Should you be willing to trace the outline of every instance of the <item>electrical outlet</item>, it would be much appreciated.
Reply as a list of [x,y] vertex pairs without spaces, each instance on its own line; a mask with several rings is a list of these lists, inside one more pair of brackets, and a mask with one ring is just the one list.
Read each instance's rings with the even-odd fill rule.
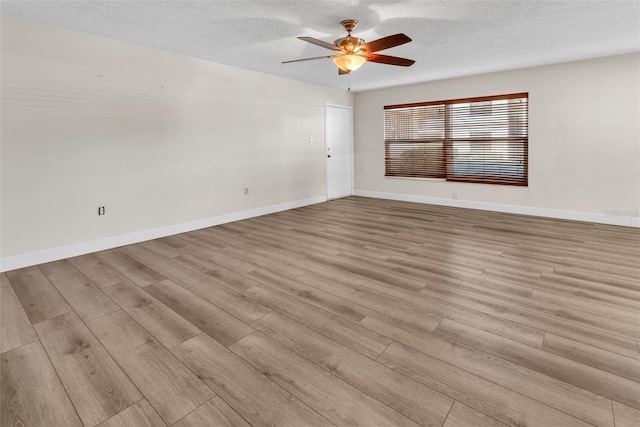
[[457,193],[455,192],[452,193],[452,198],[453,200],[457,200],[458,196],[457,198]]
[[105,207],[103,206],[99,207],[98,208],[98,214],[99,216],[104,215],[105,215]]
[[249,189],[248,187],[244,187],[244,193],[245,197],[247,195],[249,195]]

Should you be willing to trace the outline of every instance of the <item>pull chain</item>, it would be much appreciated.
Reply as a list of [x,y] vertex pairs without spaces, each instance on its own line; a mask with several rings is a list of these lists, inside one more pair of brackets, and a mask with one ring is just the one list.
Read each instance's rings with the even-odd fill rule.
[[348,92],[350,92],[350,73],[347,73],[348,81]]

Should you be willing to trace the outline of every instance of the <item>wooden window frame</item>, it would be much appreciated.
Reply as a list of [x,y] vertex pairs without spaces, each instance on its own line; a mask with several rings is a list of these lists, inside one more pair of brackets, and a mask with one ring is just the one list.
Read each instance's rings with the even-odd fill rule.
[[[385,116],[385,177],[438,178],[448,181],[520,186],[528,186],[528,92],[518,93],[384,106]],[[436,106],[445,109],[442,118],[426,108]],[[407,129],[398,130],[398,122],[404,118]],[[427,149],[430,145],[436,146],[441,143],[441,149]],[[459,104],[470,104],[467,109]],[[420,148],[424,154],[420,157]],[[491,101],[507,101],[497,103]],[[519,99],[523,101],[510,102]]]

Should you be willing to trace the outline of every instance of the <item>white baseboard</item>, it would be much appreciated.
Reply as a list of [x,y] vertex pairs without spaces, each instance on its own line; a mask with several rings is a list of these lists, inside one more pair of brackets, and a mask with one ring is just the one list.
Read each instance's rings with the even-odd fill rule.
[[640,227],[640,217],[629,216],[600,214],[596,213],[572,211],[543,208],[472,201],[462,200],[453,200],[414,195],[355,190],[353,195],[358,196],[411,202],[438,205],[485,210],[526,215],[545,217],[614,225],[633,227]]
[[328,199],[324,196],[320,196],[267,206],[181,223],[110,237],[28,253],[0,258],[0,272],[3,272],[90,253],[177,234],[250,218],[324,202]]

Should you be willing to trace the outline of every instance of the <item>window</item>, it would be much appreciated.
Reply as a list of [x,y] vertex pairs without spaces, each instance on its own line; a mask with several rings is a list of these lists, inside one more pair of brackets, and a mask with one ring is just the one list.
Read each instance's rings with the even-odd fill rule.
[[385,148],[385,176],[396,177],[438,178],[449,181],[528,186],[528,93],[512,94],[486,97],[388,106],[384,106]]

